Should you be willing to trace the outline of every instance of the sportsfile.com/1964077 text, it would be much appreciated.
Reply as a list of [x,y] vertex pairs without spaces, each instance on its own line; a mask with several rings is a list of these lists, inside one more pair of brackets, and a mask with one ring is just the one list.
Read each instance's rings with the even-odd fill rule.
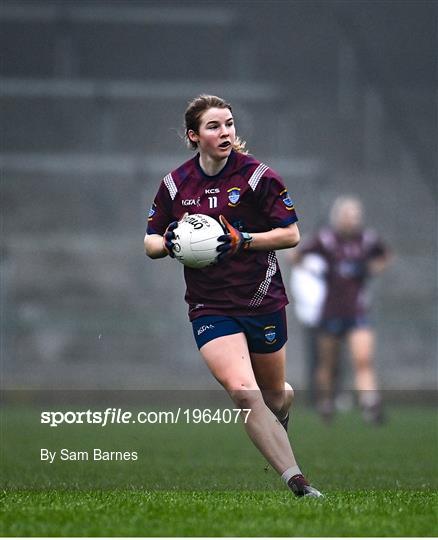
[[162,411],[153,410],[147,411],[139,411],[134,413],[120,408],[108,408],[104,410],[68,411],[41,411],[41,423],[53,427],[57,427],[64,424],[94,424],[103,427],[116,424],[167,424],[190,423],[199,424],[222,423],[226,424],[237,423],[240,419],[246,424],[252,409],[241,409],[237,408],[229,409],[213,409],[183,408],[179,407],[174,410]]

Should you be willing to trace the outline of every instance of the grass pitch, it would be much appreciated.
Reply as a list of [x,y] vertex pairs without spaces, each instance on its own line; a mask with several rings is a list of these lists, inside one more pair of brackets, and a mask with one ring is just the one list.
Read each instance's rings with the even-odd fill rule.
[[[265,471],[265,462],[248,440],[241,425],[186,425],[124,426],[109,430],[96,430],[95,426],[68,426],[45,430],[44,437],[31,409],[13,409],[4,414],[2,465],[4,484],[2,495],[0,530],[1,536],[438,536],[437,418],[434,409],[423,407],[390,408],[388,424],[378,428],[364,425],[356,411],[340,415],[331,426],[322,425],[314,413],[305,409],[296,409],[290,433],[296,455],[304,472],[325,495],[325,499],[297,499],[285,489],[272,469]],[[55,448],[105,447],[137,450],[140,458],[134,463],[40,463],[35,451],[43,444]]]

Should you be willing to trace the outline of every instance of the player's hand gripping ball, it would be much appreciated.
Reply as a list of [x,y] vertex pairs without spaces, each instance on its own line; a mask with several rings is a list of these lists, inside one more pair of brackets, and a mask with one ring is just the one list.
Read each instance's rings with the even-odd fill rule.
[[219,215],[219,220],[226,234],[222,234],[218,239],[220,243],[217,249],[219,253],[217,261],[220,262],[227,257],[232,256],[242,250],[248,249],[252,240],[252,238],[249,233],[240,231],[231,225],[223,215]]
[[167,250],[172,252],[173,256],[185,266],[192,268],[202,268],[215,263],[218,255],[217,247],[220,243],[217,238],[223,234],[223,230],[220,224],[212,217],[202,214],[185,214],[179,222],[174,222],[170,224],[164,236],[165,245]]
[[178,221],[173,221],[175,222],[170,223],[167,228],[163,236],[163,245],[165,249],[170,257],[175,258],[174,249],[174,245],[173,240],[175,240],[175,235],[174,231],[178,226]]

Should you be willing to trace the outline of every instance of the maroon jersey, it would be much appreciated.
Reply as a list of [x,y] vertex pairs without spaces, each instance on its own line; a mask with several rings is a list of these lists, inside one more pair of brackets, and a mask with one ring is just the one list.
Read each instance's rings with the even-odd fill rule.
[[[232,151],[225,166],[217,175],[207,176],[199,165],[199,154],[182,165],[164,178],[149,212],[147,233],[163,235],[170,222],[180,219],[185,212],[206,214],[218,220],[221,213],[236,229],[251,233],[267,231],[277,227],[284,227],[297,221],[294,205],[280,177],[267,166],[251,156]],[[285,306],[288,302],[276,256],[274,251],[253,251],[249,249],[226,258],[219,264],[199,269],[184,267],[184,274],[187,288],[185,298],[189,306],[190,321],[203,315],[224,314],[240,316],[255,315],[274,312]]]
[[355,318],[365,315],[369,305],[366,285],[368,276],[367,269],[367,263],[374,258],[387,254],[387,249],[374,231],[367,229],[350,238],[345,238],[339,235],[332,229],[328,227],[321,229],[314,238],[304,242],[299,251],[304,254],[316,253],[323,257],[327,264],[326,276],[327,293],[322,312],[322,319],[335,318]]

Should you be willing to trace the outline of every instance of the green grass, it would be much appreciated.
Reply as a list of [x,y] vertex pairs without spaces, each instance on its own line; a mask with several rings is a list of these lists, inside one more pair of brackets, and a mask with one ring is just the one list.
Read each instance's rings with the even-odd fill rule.
[[436,494],[422,491],[372,491],[362,490],[342,492],[333,491],[323,500],[295,499],[286,491],[271,492],[247,491],[144,492],[124,490],[71,492],[59,491],[10,493],[4,499],[2,534],[12,536],[246,536],[429,536],[437,533],[433,522],[438,502]]
[[[4,488],[2,495],[0,530],[1,536],[438,536],[438,470],[436,457],[438,453],[436,413],[430,407],[400,407],[389,410],[389,423],[379,428],[364,425],[356,412],[340,415],[332,426],[324,426],[312,412],[302,409],[295,411],[291,433],[295,452],[302,468],[316,486],[327,495],[323,500],[297,499],[285,489],[272,469],[265,471],[265,462],[248,440],[241,426],[220,425],[124,426],[100,430],[93,426],[68,426],[42,429],[38,422],[38,412],[31,409],[7,409],[3,414],[2,443],[2,473]],[[116,463],[40,463],[37,451],[41,446],[56,449],[63,447],[78,449],[98,447],[137,450],[140,456],[138,462]]]

